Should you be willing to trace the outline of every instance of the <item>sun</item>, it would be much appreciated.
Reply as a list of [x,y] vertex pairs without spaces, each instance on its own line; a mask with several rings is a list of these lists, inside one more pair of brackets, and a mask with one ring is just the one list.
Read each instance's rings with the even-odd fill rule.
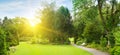
[[36,25],[35,23],[30,21],[30,25],[33,27],[37,26]]
[[35,27],[36,25],[36,21],[32,20],[29,20],[29,23],[31,27]]
[[31,27],[34,27],[38,24],[42,22],[38,19],[29,19],[29,23]]

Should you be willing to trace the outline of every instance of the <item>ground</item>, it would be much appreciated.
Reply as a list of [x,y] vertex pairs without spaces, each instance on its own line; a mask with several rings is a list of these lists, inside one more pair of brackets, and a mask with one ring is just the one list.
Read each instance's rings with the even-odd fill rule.
[[30,44],[25,42],[21,42],[20,45],[16,46],[16,51],[11,53],[10,55],[92,55],[92,54],[86,51],[71,45],[46,45],[34,44]]
[[83,47],[84,46],[80,46],[74,45],[77,47],[81,49],[83,49],[93,54],[94,55],[111,55],[109,53],[100,51],[95,49]]

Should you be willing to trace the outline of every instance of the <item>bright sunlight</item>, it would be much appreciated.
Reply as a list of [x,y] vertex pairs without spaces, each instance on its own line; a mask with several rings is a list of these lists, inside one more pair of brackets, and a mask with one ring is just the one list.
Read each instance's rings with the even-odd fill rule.
[[104,0],[104,3],[103,0],[0,0],[0,55],[111,55],[120,55],[120,8],[120,1],[116,0]]
[[39,20],[35,18],[31,19],[27,19],[29,20],[29,23],[31,27],[35,27],[38,23],[42,23],[41,22],[40,18]]
[[29,21],[31,26],[33,27],[37,24],[33,23],[35,22]]

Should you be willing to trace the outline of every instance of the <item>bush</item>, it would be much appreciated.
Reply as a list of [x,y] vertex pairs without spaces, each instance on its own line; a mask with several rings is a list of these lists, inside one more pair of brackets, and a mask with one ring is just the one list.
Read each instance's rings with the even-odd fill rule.
[[93,43],[87,45],[87,47],[92,48],[97,48],[98,44],[95,43],[95,42],[91,42]]
[[85,42],[84,39],[80,38],[78,38],[76,44],[79,45],[80,45]]
[[96,42],[92,42],[92,43],[87,45],[88,48],[92,48],[103,51],[107,51],[109,50],[105,47],[103,47],[99,44],[94,43]]
[[106,47],[107,43],[107,39],[103,37],[102,36],[100,40],[100,44],[102,47]]
[[113,55],[120,55],[120,46],[115,46],[115,47],[111,49],[110,54]]
[[80,45],[84,42],[80,41],[77,41],[76,44],[78,45]]
[[111,47],[112,49],[115,45],[115,37],[114,36],[110,36],[110,40],[109,38],[111,45]]
[[107,51],[107,47],[106,49],[107,43],[107,39],[105,37],[101,37],[100,41],[100,45],[99,49],[103,51]]
[[112,49],[115,45],[115,38],[113,34],[114,33],[110,33],[106,36],[110,38],[108,38],[110,42],[110,46]]
[[95,23],[90,23],[86,24],[86,28],[85,26],[84,30],[83,34],[82,34],[85,39],[86,39],[86,43],[93,43],[91,42],[99,43],[101,35],[102,35],[102,30],[100,26],[97,25],[100,25],[96,23],[98,22],[93,22]]
[[3,30],[0,29],[0,55],[6,55],[7,53],[7,47],[9,46],[6,46],[6,44],[5,35],[3,34],[5,34]]
[[119,31],[114,32],[115,40],[116,45],[119,45],[120,47],[120,31],[118,30]]

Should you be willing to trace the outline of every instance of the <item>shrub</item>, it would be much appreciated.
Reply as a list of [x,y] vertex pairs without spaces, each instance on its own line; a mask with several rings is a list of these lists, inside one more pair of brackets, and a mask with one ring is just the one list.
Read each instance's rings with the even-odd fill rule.
[[0,55],[6,55],[7,53],[7,49],[5,36],[4,34],[5,34],[3,30],[0,29]]
[[115,45],[115,38],[112,34],[110,37],[110,42],[111,40],[110,44],[111,42],[111,47],[114,47]]
[[86,43],[93,43],[91,42],[99,43],[101,35],[102,35],[102,29],[101,29],[99,25],[98,27],[98,25],[95,21],[94,23],[90,23],[86,24],[86,28],[85,26],[84,31],[82,35],[83,35],[86,40]]
[[81,38],[78,38],[76,44],[79,45],[80,45],[85,42],[85,40]]
[[108,38],[110,42],[110,47],[112,47],[112,49],[115,45],[115,38],[113,34],[114,33],[110,33],[106,36],[110,38]]
[[107,43],[107,39],[103,37],[102,36],[100,40],[100,44],[102,47],[106,47]]
[[96,48],[97,46],[98,45],[94,42],[92,42],[92,43],[87,45],[87,47],[92,48]]
[[118,31],[114,32],[114,33],[116,45],[119,45],[120,47],[120,31]]
[[115,46],[115,47],[111,49],[110,54],[113,55],[120,55],[120,46]]
[[106,51],[107,50],[106,45],[107,47],[107,39],[105,37],[101,37],[100,41],[100,45],[99,49],[103,51]]

